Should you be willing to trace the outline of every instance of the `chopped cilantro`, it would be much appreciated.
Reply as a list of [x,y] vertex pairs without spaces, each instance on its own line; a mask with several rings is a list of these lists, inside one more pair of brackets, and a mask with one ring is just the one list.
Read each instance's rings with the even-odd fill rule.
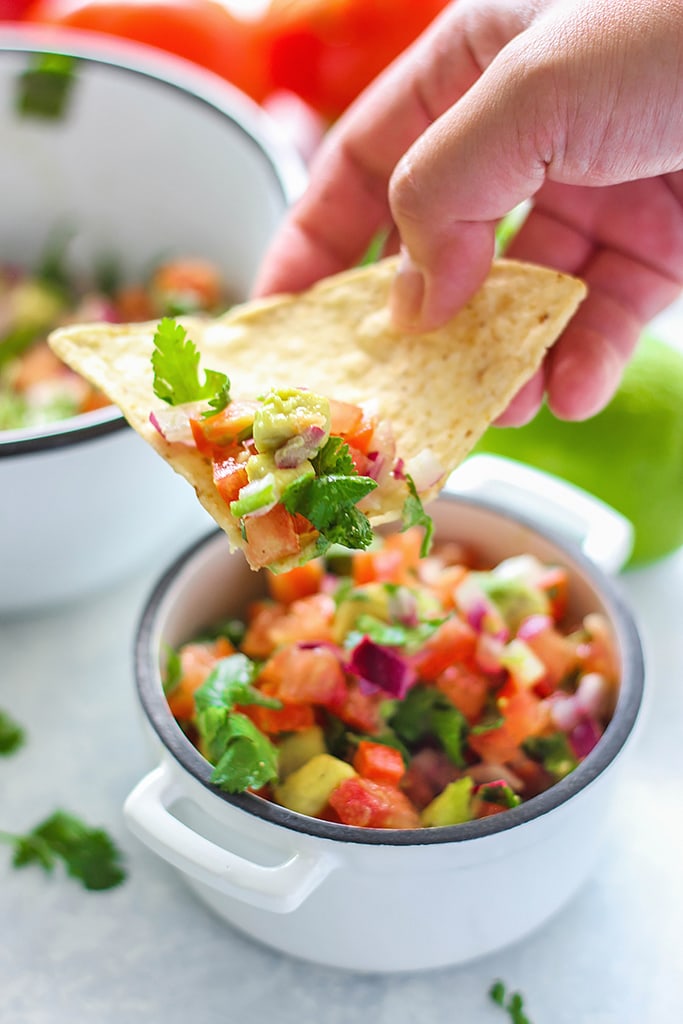
[[333,543],[356,549],[366,549],[373,541],[372,528],[368,519],[357,507],[358,502],[378,486],[372,478],[357,475],[347,444],[339,437],[330,437],[313,461],[313,465],[317,475],[300,477],[291,483],[282,494],[282,504],[292,514],[299,513],[309,520],[319,533],[318,552],[322,555]]
[[201,382],[199,369],[200,355],[184,327],[171,318],[165,317],[159,323],[154,336],[155,349],[152,355],[154,378],[153,388],[156,395],[171,406],[206,399],[211,409],[211,414],[221,411],[230,401],[230,384],[226,374],[206,369],[204,383]]
[[530,737],[522,743],[522,749],[530,758],[538,762],[558,780],[565,777],[577,767],[578,763],[565,733],[557,732],[550,735]]
[[54,53],[43,53],[33,58],[30,67],[19,76],[17,84],[16,109],[21,116],[29,116],[52,120],[60,119],[66,114],[71,93],[76,79],[75,70],[78,62],[76,58],[64,54]]
[[0,755],[6,756],[14,753],[22,746],[25,740],[25,736],[23,728],[8,714],[4,711],[0,711]]
[[511,809],[517,806],[521,803],[521,799],[511,788],[507,783],[502,780],[495,782],[483,785],[478,792],[479,797],[486,802],[500,805],[505,807]]
[[166,644],[166,668],[163,683],[164,694],[168,696],[176,689],[180,682],[182,675],[182,666],[180,657],[177,651]]
[[402,530],[404,531],[415,525],[424,527],[424,534],[420,552],[421,557],[428,555],[431,548],[434,530],[434,525],[432,519],[425,511],[413,480],[409,475],[406,480],[410,494],[404,503],[402,511]]
[[450,702],[446,696],[434,687],[419,685],[413,687],[397,707],[387,722],[400,739],[410,745],[427,736],[431,735],[438,739],[449,758],[458,766],[464,766],[464,744],[468,731],[468,723],[460,711]]
[[52,872],[58,860],[63,862],[69,875],[79,881],[88,890],[104,890],[120,884],[126,877],[121,862],[121,853],[104,830],[87,826],[78,818],[62,810],[58,810],[26,834],[14,834],[0,831],[0,841],[10,844],[14,847],[13,865],[18,868],[33,864],[39,865],[48,873]]
[[376,643],[385,646],[405,648],[410,651],[417,650],[438,628],[446,620],[442,619],[427,620],[420,622],[415,626],[407,626],[400,623],[388,623],[369,614],[365,614],[358,617],[354,629],[345,637],[344,646],[348,648],[354,647],[362,636],[366,635]]
[[209,760],[214,766],[210,781],[229,792],[241,792],[248,788],[257,788],[277,777],[277,749],[249,718],[234,709],[236,705],[256,704],[271,708],[280,708],[282,703],[259,692],[253,684],[258,669],[255,663],[242,654],[234,654],[218,661],[201,687],[195,692],[196,724]]
[[258,670],[257,665],[244,654],[236,653],[221,659],[216,663],[204,682],[195,692],[194,696],[196,709],[199,714],[211,707],[229,709],[238,704],[243,705],[256,704],[271,708],[281,708],[281,702],[262,693],[252,685]]
[[506,1010],[510,1018],[511,1024],[532,1024],[524,1012],[523,1003],[523,998],[519,992],[511,993],[506,1003],[507,994],[505,984],[501,980],[496,980],[489,989],[489,996],[492,1001]]
[[505,722],[504,718],[499,716],[483,722],[482,722],[472,727],[471,730],[472,735],[481,735],[502,727]]

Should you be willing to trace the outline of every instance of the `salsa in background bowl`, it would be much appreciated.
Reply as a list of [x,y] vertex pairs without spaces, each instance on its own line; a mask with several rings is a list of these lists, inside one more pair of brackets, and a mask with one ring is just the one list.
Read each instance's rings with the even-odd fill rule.
[[[178,869],[186,882],[215,912],[256,939],[292,955],[328,965],[362,971],[408,971],[459,963],[501,948],[531,932],[562,907],[590,873],[609,822],[610,797],[618,778],[617,763],[633,732],[642,701],[644,672],[639,635],[611,574],[628,553],[630,533],[623,519],[579,492],[536,473],[542,491],[528,492],[529,472],[506,480],[497,497],[467,482],[471,458],[454,474],[450,490],[430,506],[438,544],[475,554],[482,565],[496,566],[508,559],[537,559],[541,565],[562,566],[568,573],[568,602],[562,623],[581,623],[596,615],[611,635],[610,654],[618,681],[600,736],[568,772],[559,771],[549,786],[492,813],[480,813],[488,795],[481,789],[460,819],[341,821],[347,800],[316,817],[258,792],[228,792],[199,748],[203,742],[184,720],[171,692],[165,695],[170,652],[222,623],[244,617],[247,606],[266,597],[264,574],[253,574],[239,555],[231,555],[223,534],[208,535],[171,566],[155,588],[141,618],[135,649],[138,691],[157,765],[129,796],[124,810],[131,829],[153,850]],[[500,731],[490,707],[467,726],[482,741]],[[482,480],[494,484],[499,460],[484,460]],[[418,816],[431,802],[413,790],[410,800]],[[491,783],[501,781],[501,764],[480,759],[496,768]],[[497,681],[496,693],[513,679],[511,671]],[[423,749],[435,751],[434,735],[425,735]],[[217,737],[225,725],[219,714],[214,720]],[[351,761],[357,784],[363,769]],[[548,497],[559,487],[557,508]],[[468,772],[455,764],[461,780]],[[473,616],[475,632],[483,622]],[[546,525],[552,510],[555,526]]]
[[[303,187],[304,174],[300,160],[261,110],[231,86],[193,66],[135,44],[99,41],[79,32],[10,26],[0,31],[0,194],[11,199],[0,206],[1,262],[31,275],[40,267],[51,232],[68,231],[68,266],[74,280],[92,282],[104,260],[114,261],[121,286],[133,288],[146,281],[161,262],[192,258],[214,267],[233,300],[245,299],[265,248],[287,206]],[[0,491],[3,495],[0,538],[0,614],[9,615],[80,596],[122,577],[160,551],[176,549],[207,525],[207,517],[186,485],[141,442],[115,407],[105,406],[62,419],[0,430]]]

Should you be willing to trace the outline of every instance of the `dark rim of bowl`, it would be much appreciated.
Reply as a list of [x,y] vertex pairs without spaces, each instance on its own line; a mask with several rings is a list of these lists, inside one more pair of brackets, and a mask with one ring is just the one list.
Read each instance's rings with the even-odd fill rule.
[[[294,153],[284,150],[278,155],[276,144],[249,123],[248,106],[252,103],[227,82],[210,81],[217,77],[178,58],[179,65],[184,69],[180,81],[175,82],[160,69],[176,60],[170,55],[144,56],[135,44],[115,40],[86,42],[80,33],[58,31],[41,36],[40,26],[30,27],[27,33],[14,25],[9,33],[0,35],[0,54],[24,54],[57,53],[76,58],[83,64],[102,65],[127,76],[133,74],[172,89],[215,112],[221,119],[229,121],[253,146],[272,170],[274,179],[286,203],[291,202],[301,184],[303,172]],[[33,428],[0,431],[0,458],[37,453],[94,440],[122,429],[128,429],[128,423],[116,407],[108,406],[104,409]],[[235,110],[230,110],[230,92],[235,94]],[[59,46],[59,38],[64,38],[66,45]],[[244,111],[238,110],[241,103],[245,105]]]
[[532,519],[510,512],[496,502],[446,493],[439,500],[481,508],[501,515],[531,529],[566,553],[570,562],[588,578],[602,598],[617,636],[623,667],[620,693],[614,715],[598,745],[574,771],[542,793],[506,812],[458,825],[416,829],[371,829],[328,822],[298,814],[255,795],[226,793],[210,782],[211,766],[183,733],[170,712],[159,684],[158,652],[153,649],[157,614],[169,588],[180,572],[204,546],[211,543],[221,531],[211,531],[178,557],[156,584],[144,608],[135,637],[135,671],[137,688],[145,714],[164,746],[186,771],[217,797],[255,816],[284,828],[330,840],[370,845],[412,846],[468,841],[503,832],[540,817],[563,804],[588,786],[610,766],[625,745],[634,727],[642,702],[644,683],[644,659],[639,634],[632,615],[611,579],[574,545],[553,531],[540,528]]

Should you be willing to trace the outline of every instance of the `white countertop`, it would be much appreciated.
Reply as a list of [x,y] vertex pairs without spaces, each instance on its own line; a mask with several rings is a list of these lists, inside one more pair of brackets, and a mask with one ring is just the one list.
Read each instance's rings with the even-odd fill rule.
[[496,977],[523,994],[531,1024],[681,1024],[683,1014],[683,551],[653,566],[624,574],[620,581],[642,629],[648,663],[648,698],[645,716],[621,775],[610,837],[595,872],[577,897],[543,929],[511,949],[462,967],[404,976],[355,976],[305,964],[256,945],[213,916],[169,868],[129,834],[121,816],[124,798],[151,766],[134,693],[131,650],[137,618],[153,584],[173,552],[113,589],[68,607],[0,623],[0,706],[26,727],[27,743],[16,755],[0,759],[0,829],[19,831],[31,827],[59,806],[107,829],[125,852],[129,877],[117,890],[90,894],[62,875],[46,876],[38,868],[12,869],[10,849],[0,846],[0,1024],[197,1024],[416,1024],[504,1024],[510,1018],[488,999],[488,988]]

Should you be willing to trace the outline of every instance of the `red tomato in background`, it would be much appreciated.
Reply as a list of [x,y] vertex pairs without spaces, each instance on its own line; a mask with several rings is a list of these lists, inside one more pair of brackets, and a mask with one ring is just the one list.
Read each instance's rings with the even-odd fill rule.
[[329,119],[337,117],[375,77],[419,35],[446,4],[447,0],[273,0],[264,22],[269,38],[271,87],[291,90],[303,98],[315,109]]
[[31,0],[0,0],[0,19],[7,20],[18,20],[23,17],[31,4]]
[[283,90],[295,93],[329,121],[339,116],[365,86],[407,46],[446,4],[447,0],[327,0],[273,0],[263,13],[248,19],[231,10],[230,0],[113,0],[35,0],[26,15],[29,20],[103,32],[152,45],[184,57],[222,75],[260,103],[268,95]]
[[26,20],[113,35],[156,47],[191,61],[221,75],[260,102],[270,90],[265,73],[260,24],[236,17],[220,0],[36,0],[30,8]]

